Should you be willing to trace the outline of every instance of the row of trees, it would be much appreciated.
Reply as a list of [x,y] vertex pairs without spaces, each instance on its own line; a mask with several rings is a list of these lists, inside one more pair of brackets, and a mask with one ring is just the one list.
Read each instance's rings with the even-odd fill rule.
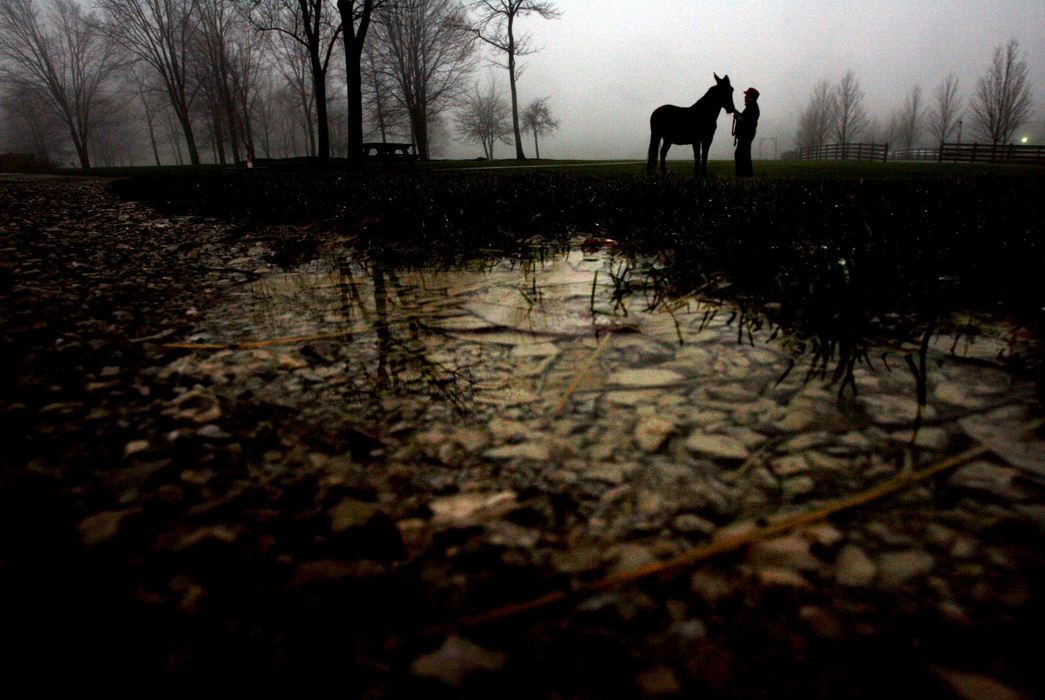
[[[387,139],[408,134],[422,159],[430,156],[432,135],[445,129],[446,114],[455,109],[458,136],[482,144],[488,158],[497,139],[516,144],[516,156],[523,159],[522,132],[528,129],[535,138],[557,126],[543,97],[520,110],[518,96],[519,59],[534,51],[529,35],[519,31],[518,19],[528,15],[554,20],[560,12],[547,0],[3,0],[0,4],[0,77],[8,142],[17,137],[39,155],[54,151],[61,131],[83,168],[91,167],[92,154],[102,153],[107,162],[134,131],[145,133],[157,165],[165,142],[172,145],[178,161],[201,162],[201,143],[208,145],[216,162],[262,155],[310,154],[326,160],[340,146],[349,159],[359,158],[364,137]],[[493,83],[485,92],[473,80],[485,45],[507,70],[511,103]],[[476,111],[493,109],[493,121]]]
[[1011,40],[1007,45],[996,47],[990,63],[967,104],[961,94],[959,78],[950,73],[935,89],[928,104],[920,86],[914,86],[905,94],[902,104],[894,111],[885,127],[880,127],[868,114],[864,102],[866,95],[852,70],[848,71],[836,85],[824,79],[817,83],[799,119],[797,141],[799,146],[816,147],[830,142],[845,143],[880,136],[900,149],[912,149],[927,141],[936,144],[960,137],[960,129],[967,116],[973,135],[995,144],[1009,143],[1020,127],[1031,118],[1031,101],[1027,63],[1021,55],[1017,40]]

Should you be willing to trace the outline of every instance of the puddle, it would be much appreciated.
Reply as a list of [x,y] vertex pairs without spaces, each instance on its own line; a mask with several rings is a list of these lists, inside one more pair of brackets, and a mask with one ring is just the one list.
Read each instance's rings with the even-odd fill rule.
[[[563,479],[586,478],[617,484],[638,466],[653,464],[668,472],[682,465],[757,465],[793,495],[816,488],[804,474],[852,465],[873,469],[882,446],[901,444],[941,453],[963,447],[973,435],[961,425],[971,414],[1016,428],[1038,410],[1032,384],[1016,382],[992,360],[1002,346],[997,339],[936,338],[927,356],[927,404],[919,409],[916,384],[903,353],[872,352],[872,366],[857,365],[853,378],[856,394],[807,378],[786,347],[767,330],[740,333],[728,310],[693,298],[653,307],[642,292],[614,295],[627,261],[606,251],[573,251],[536,262],[495,261],[456,269],[389,270],[349,260],[317,261],[292,273],[276,274],[234,289],[225,305],[209,311],[196,341],[260,345],[181,357],[179,371],[201,373],[249,392],[249,396],[304,412],[329,413],[347,421],[369,422],[369,430],[415,454],[458,467],[471,462],[544,465]],[[1045,470],[1037,445],[1022,446],[1023,471]]]

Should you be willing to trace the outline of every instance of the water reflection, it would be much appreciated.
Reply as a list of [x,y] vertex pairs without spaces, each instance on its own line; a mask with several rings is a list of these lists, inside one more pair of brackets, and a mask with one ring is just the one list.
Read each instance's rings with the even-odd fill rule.
[[[393,269],[378,262],[345,258],[317,261],[294,272],[266,277],[229,302],[240,314],[227,310],[214,315],[215,335],[257,339],[322,335],[279,362],[295,369],[290,381],[266,389],[280,394],[279,401],[316,401],[316,388],[334,390],[347,410],[381,411],[397,400],[424,401],[423,415],[411,419],[436,422],[453,418],[486,421],[497,415],[520,419],[567,415],[575,419],[621,413],[620,420],[629,426],[643,415],[669,416],[664,435],[683,429],[730,435],[748,450],[769,435],[825,427],[835,431],[874,425],[890,429],[918,427],[921,421],[937,422],[988,406],[1030,403],[1030,387],[1012,385],[1008,375],[990,362],[1004,345],[997,339],[927,336],[922,348],[884,349],[847,361],[844,383],[852,392],[838,392],[839,382],[809,381],[826,373],[822,355],[804,356],[761,319],[698,297],[668,300],[652,295],[634,263],[606,248],[577,248],[566,253],[527,261],[496,260],[450,269]],[[790,371],[805,362],[806,370]]]

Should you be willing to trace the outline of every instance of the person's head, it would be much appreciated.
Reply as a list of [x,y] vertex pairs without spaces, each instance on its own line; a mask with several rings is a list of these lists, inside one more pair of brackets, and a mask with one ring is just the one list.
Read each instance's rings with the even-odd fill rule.
[[745,104],[750,104],[756,102],[759,96],[758,90],[752,87],[751,87],[744,91],[744,96]]

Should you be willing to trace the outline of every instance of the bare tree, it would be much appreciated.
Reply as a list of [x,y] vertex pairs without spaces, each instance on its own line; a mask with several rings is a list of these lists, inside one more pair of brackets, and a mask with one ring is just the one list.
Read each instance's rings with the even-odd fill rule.
[[267,41],[266,35],[256,31],[251,27],[243,4],[235,0],[199,0],[199,49],[196,53],[197,80],[208,103],[211,119],[217,122],[214,130],[220,130],[222,137],[217,144],[220,158],[224,163],[224,145],[228,144],[236,161],[254,155],[252,115],[258,109],[257,94],[260,90],[263,67],[263,48]]
[[377,60],[389,82],[396,87],[395,95],[409,116],[413,140],[420,158],[429,159],[429,122],[451,106],[453,100],[465,90],[465,82],[475,68],[475,37],[466,27],[463,12],[456,0],[399,0],[375,15],[376,48]]
[[849,69],[834,89],[834,103],[835,111],[832,132],[838,142],[843,144],[859,138],[867,128],[868,119],[864,102],[865,95],[853,71]]
[[550,132],[558,127],[560,122],[552,117],[548,103],[549,97],[534,98],[526,107],[521,116],[523,129],[531,131],[534,137],[535,157],[540,160],[538,136]]
[[896,113],[890,125],[890,131],[903,150],[910,150],[915,147],[921,136],[924,123],[924,108],[922,104],[922,92],[920,86],[914,86],[905,96],[902,106]]
[[348,114],[348,158],[350,162],[358,162],[362,157],[363,130],[362,81],[362,53],[375,9],[379,9],[383,4],[388,4],[391,0],[338,0],[337,4],[342,22],[342,35],[345,52],[345,62]]
[[971,104],[974,125],[983,136],[991,140],[992,144],[1007,143],[1018,128],[1030,118],[1031,102],[1027,63],[1021,57],[1017,40],[1013,39],[1004,47],[996,47],[989,67],[979,83]]
[[197,34],[197,49],[194,53],[196,77],[206,101],[216,139],[216,147],[221,164],[226,162],[225,143],[230,146],[234,161],[240,161],[240,144],[246,144],[245,126],[246,118],[239,106],[235,86],[241,79],[236,74],[239,64],[235,53],[243,44],[239,40],[243,33],[242,16],[229,0],[199,0],[199,30]]
[[828,80],[822,80],[816,84],[807,104],[800,116],[798,132],[796,139],[800,147],[815,148],[825,144],[830,133],[836,108],[835,103],[835,94]]
[[525,33],[517,36],[515,23],[519,17],[535,14],[545,19],[557,19],[562,15],[552,2],[545,0],[471,0],[472,5],[477,14],[477,19],[473,30],[480,39],[498,51],[506,55],[511,97],[511,112],[517,159],[526,159],[522,147],[517,90],[516,86],[518,74],[517,58],[536,52],[531,37]]
[[[314,112],[318,153],[321,160],[330,159],[330,132],[327,111],[327,78],[334,49],[342,29],[342,20],[333,0],[254,0],[255,6],[251,16],[255,26],[263,30],[278,32],[282,38],[300,46],[307,58],[313,97],[303,100],[312,106],[305,111],[310,116]],[[287,56],[291,53],[284,43],[283,55]]]
[[927,113],[927,123],[930,134],[936,143],[942,143],[948,140],[959,124],[962,114],[961,98],[959,96],[959,79],[951,72],[937,87],[934,94],[935,104]]
[[[298,118],[290,120],[296,128],[301,128],[307,146],[305,150],[309,156],[317,156],[317,135],[316,98],[309,56],[304,46],[288,34],[277,32],[270,46],[278,73],[285,83],[285,87],[273,88],[280,93],[272,98],[285,103],[287,96],[293,96],[291,102],[300,110]],[[281,130],[290,126],[286,123],[278,125]]]
[[383,63],[384,59],[371,41],[364,48],[362,64],[363,72],[364,133],[369,138],[376,138],[388,143],[389,135],[395,133],[408,133],[410,129],[408,114],[402,105],[402,101],[395,98],[394,94],[397,90],[394,83],[388,75],[388,67]]
[[158,75],[165,89],[173,111],[182,131],[191,164],[200,162],[191,116],[191,109],[197,87],[192,71],[191,61],[197,30],[195,16],[198,0],[96,0],[107,15],[106,31],[133,56],[149,65]]
[[462,107],[458,113],[456,123],[458,135],[466,141],[480,143],[486,159],[492,159],[494,146],[498,140],[511,144],[512,129],[510,108],[501,92],[491,80],[483,90],[477,82],[473,91],[465,95]]
[[112,45],[98,29],[92,17],[84,12],[79,4],[70,0],[49,0],[46,16],[34,5],[33,0],[4,0],[0,7],[0,55],[7,60],[2,74],[5,80],[31,93],[62,121],[71,138],[81,167],[90,168],[89,146],[97,110],[104,97],[103,88],[118,64]]
[[68,137],[58,138],[66,130],[60,119],[48,105],[44,103],[36,90],[17,83],[5,83],[3,97],[0,101],[0,118],[3,124],[3,148],[22,153],[31,153],[40,163],[59,163],[64,161],[68,152]]

